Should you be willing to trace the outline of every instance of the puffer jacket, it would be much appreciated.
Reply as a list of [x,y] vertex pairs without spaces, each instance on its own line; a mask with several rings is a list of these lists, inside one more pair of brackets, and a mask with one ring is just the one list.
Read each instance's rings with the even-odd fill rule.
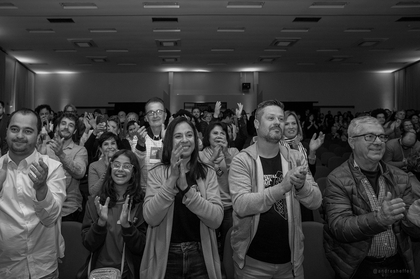
[[[373,236],[384,231],[388,228],[380,223],[376,211],[372,212],[367,194],[361,181],[365,176],[354,164],[353,154],[347,161],[330,173],[327,180],[327,186],[325,191],[323,205],[325,209],[327,223],[324,227],[324,246],[326,255],[337,275],[344,279],[353,277],[357,269],[368,253],[372,242]],[[391,192],[393,198],[402,198],[405,202],[407,212],[414,199],[411,188],[409,177],[404,171],[380,161],[380,168],[386,184],[386,192]],[[405,218],[392,224],[393,231],[396,236],[398,253],[403,256],[406,267],[413,271],[409,277],[415,279],[413,257],[410,236],[417,238],[420,234],[420,228]]]

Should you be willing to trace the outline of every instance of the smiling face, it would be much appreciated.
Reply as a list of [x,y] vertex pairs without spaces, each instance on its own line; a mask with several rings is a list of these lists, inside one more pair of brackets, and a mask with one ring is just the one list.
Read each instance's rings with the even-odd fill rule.
[[[166,118],[166,114],[164,106],[160,103],[158,102],[148,103],[146,110],[146,114],[145,118],[149,123],[151,127],[157,127],[162,126]],[[152,115],[149,115],[150,112],[155,112],[150,114]],[[158,112],[163,112],[160,114],[156,112]]]
[[35,149],[36,143],[38,138],[37,123],[38,121],[36,116],[31,113],[25,114],[19,113],[14,114],[10,121],[9,125],[7,129],[7,135],[6,137],[9,148],[9,151],[13,157],[14,156],[21,158],[25,158],[33,153]]
[[181,122],[175,127],[174,131],[173,140],[173,147],[176,148],[179,144],[183,146],[183,150],[182,154],[184,159],[192,157],[191,156],[191,155],[195,148],[195,141],[194,132],[190,125],[185,122]]
[[108,122],[107,120],[107,131],[110,132],[114,133],[114,134],[118,135],[119,131],[118,123],[114,122],[116,121],[109,120]]
[[211,147],[215,147],[218,145],[219,145],[224,142],[226,143],[227,140],[225,131],[223,130],[221,126],[217,125],[211,130],[211,131],[209,135],[209,142]]
[[283,134],[284,126],[284,112],[281,107],[272,105],[267,107],[263,108],[262,113],[260,119],[255,119],[254,123],[257,133],[258,137],[263,138],[268,142],[273,143],[278,143],[281,139]]
[[107,154],[109,158],[110,157],[114,155],[114,154],[118,149],[116,140],[113,138],[109,138],[103,142],[101,147],[100,148],[100,149],[103,154]]
[[349,142],[353,150],[354,157],[357,162],[367,162],[371,164],[375,164],[381,160],[385,151],[385,142],[383,142],[377,137],[374,142],[367,142],[363,136],[359,137],[353,137],[358,135],[369,134],[379,135],[384,134],[384,129],[380,124],[368,123],[364,123],[353,136]]
[[298,131],[298,125],[296,119],[293,115],[289,115],[286,120],[284,127],[284,135],[286,139],[291,139],[295,137],[297,135]]
[[133,170],[133,166],[130,161],[130,160],[126,155],[122,154],[116,158],[115,159],[111,164],[111,176],[115,184],[120,186],[128,184],[132,176]]
[[74,120],[64,117],[63,118],[59,124],[57,129],[58,135],[62,138],[66,139],[66,140],[71,138],[76,131],[76,125]]

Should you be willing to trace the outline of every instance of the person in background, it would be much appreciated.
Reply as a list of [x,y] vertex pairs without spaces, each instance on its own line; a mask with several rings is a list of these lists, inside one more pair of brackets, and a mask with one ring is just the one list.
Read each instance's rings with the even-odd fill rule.
[[77,110],[76,106],[75,106],[72,104],[68,104],[64,107],[63,112],[63,113],[68,112],[69,112],[73,113],[77,115]]
[[54,126],[52,121],[53,115],[53,113],[51,107],[47,104],[41,104],[35,108],[35,112],[40,116],[42,125],[41,136],[43,140],[48,140],[54,137]]
[[348,128],[349,142],[353,152],[348,161],[331,172],[327,179],[327,186],[324,192],[324,206],[326,213],[326,223],[324,227],[324,246],[327,257],[336,273],[336,277],[345,279],[388,278],[398,279],[407,278],[417,278],[414,269],[412,247],[410,237],[417,238],[420,234],[420,200],[414,200],[409,176],[404,171],[385,163],[381,160],[385,151],[385,143],[388,137],[385,133],[384,129],[377,119],[370,116],[362,116],[352,120]]
[[66,112],[59,117],[57,122],[56,133],[53,139],[49,141],[46,147],[46,154],[51,158],[61,162],[65,171],[66,179],[66,192],[67,196],[62,209],[62,221],[73,221],[82,222],[83,215],[79,214],[83,211],[83,198],[79,188],[80,180],[85,176],[88,160],[87,150],[83,146],[79,146],[72,141],[72,136],[76,133],[78,118],[74,113]]
[[412,154],[420,150],[420,143],[417,139],[416,133],[412,130],[404,131],[400,138],[392,139],[386,142],[385,152],[383,156],[383,161],[389,164],[399,168],[405,171],[407,170],[407,159]]
[[147,233],[146,245],[140,271],[140,278],[152,278],[156,279],[171,278],[207,278],[218,279],[222,278],[215,231],[221,224],[223,217],[223,207],[219,192],[219,187],[216,176],[216,172],[211,168],[200,162],[199,157],[197,131],[191,122],[183,117],[177,117],[169,125],[165,136],[163,145],[162,162],[149,170],[147,187],[144,205],[144,218],[149,225]]
[[[305,138],[310,139],[311,139],[313,135],[318,133],[319,128],[317,123],[316,122],[315,114],[314,113],[310,113],[308,117],[305,121],[303,125],[303,131]],[[340,126],[341,128],[341,125]]]
[[400,110],[395,112],[387,119],[387,120],[383,126],[385,130],[385,134],[388,135],[389,139],[399,138],[401,135],[401,131],[400,127],[402,122],[405,118],[405,110]]
[[134,153],[136,148],[138,140],[137,133],[139,126],[136,121],[135,121],[132,120],[127,123],[126,124],[127,130],[127,134],[126,138],[128,141],[131,147],[131,149]]
[[378,109],[376,109],[371,112],[371,116],[378,119],[379,123],[383,126],[385,123],[387,118],[387,114],[385,110],[380,108]]
[[66,177],[61,163],[38,152],[35,147],[39,137],[42,126],[40,116],[32,110],[23,108],[12,113],[9,119],[7,131],[7,138],[9,149],[8,153],[0,158],[0,278],[12,279],[19,278],[39,278],[58,279],[58,264],[57,259],[64,256],[64,248],[60,233],[61,223],[61,210],[66,197]]
[[[285,122],[283,137],[284,142],[281,144],[286,144],[292,149],[297,150],[302,153],[307,161],[312,176],[314,176],[316,172],[316,152],[321,145],[323,144],[325,136],[321,131],[318,137],[316,133],[312,135],[309,145],[309,153],[304,147],[301,142],[303,138],[302,129],[296,113],[292,111],[286,111],[284,116]],[[301,204],[302,221],[312,221],[314,220],[312,211]]]
[[223,255],[225,239],[228,231],[232,226],[233,223],[232,218],[232,202],[229,187],[228,176],[232,159],[239,151],[235,148],[229,147],[229,136],[226,124],[219,122],[211,122],[207,128],[203,138],[203,145],[204,149],[199,153],[200,159],[202,162],[213,167],[216,171],[220,194],[224,210],[224,215],[222,223],[218,230],[218,238],[221,256]]
[[199,107],[193,107],[191,111],[192,114],[195,118],[195,125],[199,133],[204,134],[205,131],[202,131],[201,129],[200,122],[202,121],[201,119],[202,113]]
[[127,122],[126,121],[126,112],[124,111],[119,111],[117,115],[119,120],[119,133],[120,139],[122,139],[126,138],[126,126]]
[[306,159],[302,153],[280,144],[284,131],[284,105],[276,100],[268,100],[259,104],[257,108],[254,123],[257,133],[256,142],[243,150],[233,158],[229,173],[229,184],[233,206],[233,226],[231,238],[235,273],[235,278],[304,278],[303,263],[303,242],[304,238],[301,223],[300,203],[312,210],[319,208],[322,198],[320,190],[309,171]]
[[111,132],[105,132],[98,138],[99,149],[101,153],[100,159],[94,162],[89,165],[88,180],[89,194],[95,197],[102,187],[106,177],[106,171],[108,167],[109,162],[112,157],[118,150],[117,142],[119,138],[117,135]]
[[134,279],[139,278],[139,272],[141,259],[145,244],[147,224],[145,222],[143,216],[143,194],[140,184],[140,167],[136,156],[131,150],[120,150],[113,155],[107,168],[104,182],[98,194],[89,198],[87,205],[82,227],[82,235],[83,245],[92,253],[91,268],[112,267],[120,269],[123,255],[125,259],[122,274],[122,279]]

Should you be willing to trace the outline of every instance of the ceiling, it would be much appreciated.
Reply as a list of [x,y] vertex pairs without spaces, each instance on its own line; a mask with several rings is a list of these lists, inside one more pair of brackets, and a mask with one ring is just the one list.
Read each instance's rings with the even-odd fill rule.
[[[420,1],[357,0],[321,2],[301,0],[229,1],[207,0],[180,0],[175,2],[146,0],[0,0],[0,47],[8,54],[16,58],[35,73],[55,72],[106,73],[128,73],[178,71],[233,72],[251,71],[268,72],[365,72],[395,71],[420,60]],[[163,5],[174,4],[180,8],[153,8],[154,4]],[[77,47],[76,42],[93,47]]]

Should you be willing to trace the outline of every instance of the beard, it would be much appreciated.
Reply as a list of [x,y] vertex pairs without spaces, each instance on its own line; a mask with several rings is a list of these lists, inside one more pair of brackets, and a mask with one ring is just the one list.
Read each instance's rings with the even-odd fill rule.
[[[71,133],[67,130],[60,130],[58,131],[58,135],[60,138],[64,138],[64,140],[66,140],[72,138],[73,134]],[[64,132],[65,134],[62,133]]]
[[[282,130],[280,126],[275,126],[271,128],[270,128],[269,132],[264,136],[264,138],[267,142],[274,143],[279,143],[282,138]],[[274,130],[274,128],[278,128],[280,131],[281,132],[277,133],[271,130]]]

